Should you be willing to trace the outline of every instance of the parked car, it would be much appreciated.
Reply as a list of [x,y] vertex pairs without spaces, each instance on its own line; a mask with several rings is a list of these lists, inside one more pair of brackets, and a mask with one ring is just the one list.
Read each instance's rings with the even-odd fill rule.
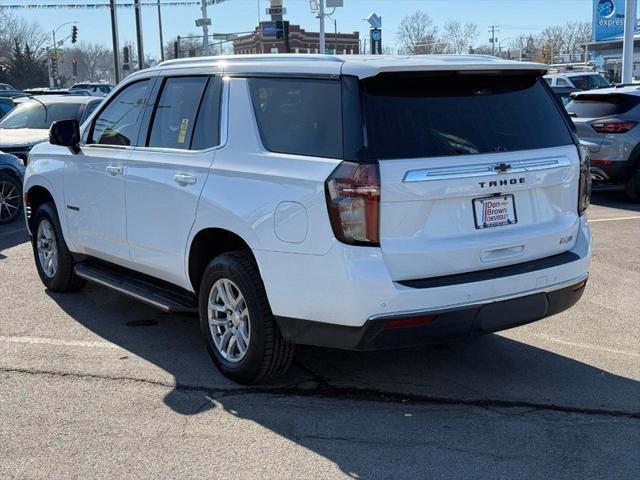
[[88,92],[88,95],[100,97],[101,96],[103,97],[109,94],[113,89],[114,85],[98,83],[75,83],[69,90],[70,93],[81,91]]
[[128,76],[81,128],[76,120],[53,123],[49,143],[38,144],[31,152],[24,186],[36,266],[43,284],[53,292],[79,290],[87,279],[169,312],[199,312],[203,336],[213,361],[225,376],[242,383],[263,382],[288,368],[296,344],[366,350],[430,344],[514,327],[552,315],[572,306],[583,293],[590,265],[590,235],[585,213],[589,200],[588,160],[572,130],[571,120],[559,110],[542,77],[546,66],[482,56],[374,57],[298,55],[264,55],[172,60]]
[[545,75],[544,78],[551,87],[572,87],[581,90],[588,90],[600,88],[607,88],[613,85],[603,77],[600,73],[594,72],[563,72],[565,73],[560,73]]
[[24,93],[31,96],[48,95],[69,95],[69,89],[61,88],[38,87],[40,88],[36,88],[24,89],[23,92]]
[[49,134],[49,128],[54,121],[65,119],[75,119],[81,122],[101,103],[102,98],[74,96],[55,96],[35,96],[23,101],[0,121],[0,150],[14,155],[26,162],[28,153],[34,145],[47,139]]
[[627,196],[634,201],[640,201],[640,129],[637,125],[640,121],[640,86],[624,87],[574,93],[572,101],[566,107],[576,127],[579,137],[588,147],[590,154],[592,175],[599,185],[624,185]]
[[12,155],[0,152],[0,225],[13,222],[21,216],[23,203],[22,196],[22,188],[24,173],[24,167],[19,159]]
[[11,98],[8,98],[0,97],[0,119],[1,119],[14,108],[16,104],[15,103]]
[[8,84],[4,83],[0,83],[0,91],[16,91],[16,89],[12,86]]
[[550,87],[556,96],[560,101],[565,108],[568,103],[572,100],[571,95],[572,93],[582,91],[573,87]]

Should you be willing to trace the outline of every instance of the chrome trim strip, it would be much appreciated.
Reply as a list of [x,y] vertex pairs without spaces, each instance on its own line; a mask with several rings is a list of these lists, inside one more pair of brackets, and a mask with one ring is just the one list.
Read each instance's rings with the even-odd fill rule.
[[147,304],[160,309],[168,313],[170,310],[169,306],[160,303],[150,299],[142,296],[120,287],[114,285],[110,283],[94,277],[88,274],[81,271],[75,271],[75,274],[80,277],[123,294]]
[[440,306],[430,310],[420,309],[390,313],[379,314],[375,314],[369,317],[366,321],[374,320],[378,320],[390,318],[399,318],[425,314],[431,314],[470,307],[481,306],[492,303],[545,292],[551,292],[574,285],[588,278],[590,273],[586,272],[578,276],[568,280],[544,287],[527,290],[504,296],[496,297],[469,303],[462,303]]
[[[570,166],[571,164],[570,160],[565,157],[560,157],[556,158],[551,158],[528,160],[524,160],[509,162],[497,162],[468,165],[463,165],[447,167],[438,167],[407,171],[402,181],[407,183],[460,178],[468,178],[484,176],[495,176],[533,171],[537,171]],[[496,171],[496,167],[502,163],[506,163],[512,167],[506,172]]]

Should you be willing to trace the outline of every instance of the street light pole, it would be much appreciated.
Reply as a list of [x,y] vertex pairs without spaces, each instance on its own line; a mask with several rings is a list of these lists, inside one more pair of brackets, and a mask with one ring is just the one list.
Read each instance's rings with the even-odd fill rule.
[[136,33],[138,61],[138,70],[142,70],[144,67],[144,58],[143,37],[142,32],[141,9],[141,4],[140,0],[134,0],[135,13]]
[[[77,24],[77,21],[72,21],[70,22],[66,22],[60,25],[52,31],[53,50],[55,57],[55,71],[56,75],[53,76],[54,83],[59,87],[59,77],[57,73],[59,69],[58,54],[57,48],[58,46],[56,40],[56,33],[64,26],[72,24]],[[65,42],[63,40],[61,43]]]
[[164,50],[163,35],[162,25],[161,10],[161,4],[160,0],[157,0],[158,25],[159,31],[160,51],[161,61],[165,60]]
[[319,53],[324,54],[326,50],[325,37],[325,0],[319,0],[319,17],[320,21],[319,42]]
[[203,33],[203,55],[208,57],[209,53],[208,28],[207,21],[207,5],[206,0],[202,0],[201,3],[202,18],[203,24],[202,23]]
[[120,80],[119,51],[118,33],[117,28],[116,5],[116,0],[110,0],[111,28],[112,42],[113,54],[114,68],[115,84],[118,84]]

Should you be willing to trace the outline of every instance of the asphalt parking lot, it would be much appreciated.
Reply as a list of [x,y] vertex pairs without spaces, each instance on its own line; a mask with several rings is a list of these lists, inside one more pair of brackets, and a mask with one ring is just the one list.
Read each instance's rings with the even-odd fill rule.
[[165,315],[108,290],[90,285],[79,293],[62,295],[46,292],[37,277],[27,236],[21,225],[0,226],[0,479],[139,478],[575,478],[640,479],[640,206],[627,203],[620,193],[596,194],[589,212],[594,238],[594,261],[587,291],[577,306],[557,316],[507,332],[438,347],[386,352],[356,353],[300,347],[292,370],[276,384],[251,389],[234,385],[217,373],[204,350],[195,317]]

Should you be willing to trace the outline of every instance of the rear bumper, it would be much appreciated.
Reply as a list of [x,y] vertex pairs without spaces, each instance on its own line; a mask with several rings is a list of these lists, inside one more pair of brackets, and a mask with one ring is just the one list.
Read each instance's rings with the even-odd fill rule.
[[[571,307],[579,300],[584,291],[587,279],[585,274],[583,279],[553,291],[539,292],[514,298],[479,304],[441,311],[429,311],[417,312],[401,317],[372,318],[361,327],[353,327],[282,317],[275,317],[281,332],[290,343],[351,350],[376,350],[409,347],[441,343],[476,335],[481,335],[511,328],[533,322],[558,313]],[[398,326],[397,320],[426,318],[433,318],[428,323],[417,326]],[[394,321],[396,326],[390,328]]]

